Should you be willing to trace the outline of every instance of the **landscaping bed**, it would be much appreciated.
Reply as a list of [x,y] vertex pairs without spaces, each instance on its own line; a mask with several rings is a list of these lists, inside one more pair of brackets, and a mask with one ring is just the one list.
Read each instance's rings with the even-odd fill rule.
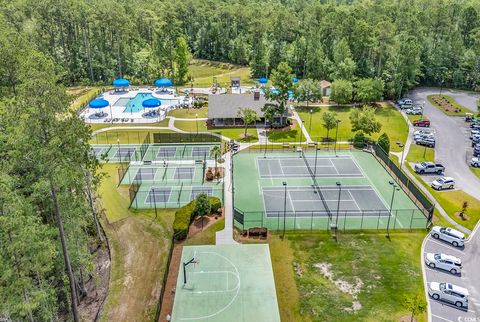
[[470,110],[463,106],[457,103],[451,96],[445,95],[429,95],[427,97],[428,101],[447,115],[452,116],[465,116],[465,113],[471,112]]

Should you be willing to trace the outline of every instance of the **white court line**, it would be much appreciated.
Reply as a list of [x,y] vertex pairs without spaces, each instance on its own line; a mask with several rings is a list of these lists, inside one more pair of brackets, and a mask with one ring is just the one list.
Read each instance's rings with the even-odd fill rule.
[[294,207],[290,193],[290,190],[289,192],[287,188],[287,192],[290,205],[293,212],[295,212],[295,207]]
[[348,192],[350,196],[353,200],[355,204],[355,205],[358,209],[359,210],[361,211],[361,209],[353,196],[350,192],[350,190],[347,190],[347,192]]
[[222,258],[229,263],[235,269],[236,273],[230,272],[233,274],[237,277],[238,282],[236,288],[236,293],[228,304],[216,312],[208,315],[198,317],[184,318],[179,318],[179,320],[206,320],[212,317],[216,316],[227,309],[227,308],[231,306],[232,304],[236,299],[239,293],[240,289],[241,282],[240,275],[238,269],[234,263],[232,262],[227,258],[226,257],[215,252],[208,252],[204,251],[203,253],[201,250],[200,254],[210,254],[215,255]]
[[330,162],[332,167],[333,167],[337,174],[340,174],[338,170],[334,164],[331,157],[330,159],[329,157],[329,162]]

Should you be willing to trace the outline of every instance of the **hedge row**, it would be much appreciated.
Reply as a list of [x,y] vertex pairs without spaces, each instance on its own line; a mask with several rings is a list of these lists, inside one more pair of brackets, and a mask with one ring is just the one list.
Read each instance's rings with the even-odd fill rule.
[[[182,240],[186,238],[188,233],[188,229],[195,216],[195,209],[196,201],[192,200],[191,202],[180,208],[176,211],[173,225],[174,235],[175,240]],[[209,202],[211,206],[211,212],[216,213],[221,207],[221,200],[216,197],[209,197]]]

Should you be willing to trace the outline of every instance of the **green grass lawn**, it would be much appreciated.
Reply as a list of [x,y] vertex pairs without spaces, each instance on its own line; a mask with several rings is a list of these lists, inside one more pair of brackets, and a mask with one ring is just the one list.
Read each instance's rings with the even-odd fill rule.
[[293,123],[290,129],[279,129],[281,130],[272,129],[268,131],[268,140],[272,142],[300,142],[301,138],[301,141],[305,141],[305,137],[300,138],[300,133],[300,129],[295,121],[293,121]]
[[[440,205],[454,221],[467,228],[472,230],[480,218],[480,201],[461,190],[454,190],[436,191],[422,179],[419,175],[414,172],[410,165],[407,166],[409,170],[434,197]],[[461,219],[458,215],[462,208],[463,202],[468,202],[468,207],[466,211],[467,220]],[[448,226],[450,224],[444,223]]]
[[244,142],[254,142],[258,141],[257,133],[256,128],[252,127],[248,127],[247,133],[248,137],[246,139],[242,137],[246,129],[242,128],[223,128],[207,129],[205,121],[190,121],[175,121],[174,126],[181,130],[195,133],[198,125],[198,132],[204,132],[208,131],[213,132],[219,132],[226,137]]
[[[348,106],[331,106],[327,107],[297,107],[297,111],[304,122],[304,125],[309,132],[313,140],[320,141],[321,138],[326,138],[327,132],[322,123],[322,112],[329,111],[337,113],[337,117],[341,120],[338,130],[338,141],[347,141],[353,137],[349,115],[352,107]],[[391,151],[398,152],[402,150],[396,143],[398,141],[405,144],[408,133],[408,127],[400,112],[390,105],[384,105],[376,110],[376,118],[382,125],[380,132],[372,134],[372,139],[378,139],[381,133],[385,132],[389,136],[391,144]],[[329,132],[329,138],[334,138],[336,130],[334,129]]]
[[434,149],[432,148],[421,146],[416,144],[412,142],[408,153],[406,159],[409,162],[419,162],[430,161],[434,162],[435,161],[434,154]]
[[193,118],[193,119],[197,117],[199,118],[203,118],[207,117],[208,109],[207,107],[205,107],[198,109],[194,108],[180,109],[175,109],[169,112],[168,115],[171,116],[178,118]]
[[146,130],[124,129],[122,130],[115,130],[102,132],[94,135],[90,141],[90,144],[117,144],[117,139],[119,144],[139,144],[143,143],[147,135],[150,135],[150,142],[153,142],[153,133],[155,132],[170,133],[174,131],[164,129],[154,130]]
[[117,123],[93,124],[89,124],[91,128],[93,131],[105,128],[114,127],[130,127],[147,126],[151,126],[156,127],[154,126],[163,127],[167,127],[169,122],[169,120],[167,119],[161,120],[163,121],[152,123]]
[[470,167],[471,171],[478,177],[480,178],[480,168]]
[[129,209],[128,187],[117,187],[117,169],[115,164],[104,164],[101,170],[105,174],[99,188],[99,202],[105,214],[102,218],[102,224],[109,240],[111,255],[111,267],[109,289],[100,321],[132,321],[136,320],[149,321],[154,320],[160,291],[162,278],[166,272],[167,256],[172,234],[172,227],[175,209],[160,209],[156,218],[154,210],[142,210],[136,211]]
[[452,111],[447,111],[436,103],[433,100],[434,97],[438,97],[441,95],[431,95],[427,96],[428,101],[433,105],[443,112],[445,114],[451,116],[465,116],[465,113],[472,113],[472,111],[461,105],[457,102],[456,102],[452,96],[442,94],[441,96],[444,98],[450,103],[457,109],[459,110],[458,112]]
[[203,231],[187,239],[184,243],[184,245],[215,245],[216,241],[216,232],[224,229],[225,225],[225,219],[223,218],[218,220],[210,226]]
[[[340,234],[338,243],[332,240],[330,234],[316,233],[297,234],[287,234],[285,242],[275,235],[270,239],[270,248],[281,317],[283,321],[399,321],[400,317],[408,315],[408,311],[403,307],[404,296],[417,294],[424,299],[422,276],[420,262],[420,251],[425,232],[401,233],[391,234],[391,241],[387,240],[383,234]],[[350,311],[354,302],[358,304],[359,309],[355,312]],[[426,315],[422,314],[416,317],[418,321],[426,321]],[[327,274],[332,274],[328,279]]]
[[211,87],[213,83],[213,77],[217,77],[217,82],[223,87],[225,86],[230,87],[230,77],[237,76],[241,78],[241,85],[254,85],[256,81],[250,78],[251,72],[249,67],[240,66],[218,62],[202,60],[194,60],[189,67],[189,73],[193,78],[195,87]]
[[73,111],[78,111],[83,108],[102,91],[102,87],[90,87],[76,86],[78,87],[73,87],[66,89],[67,93],[71,95],[73,99],[70,106]]

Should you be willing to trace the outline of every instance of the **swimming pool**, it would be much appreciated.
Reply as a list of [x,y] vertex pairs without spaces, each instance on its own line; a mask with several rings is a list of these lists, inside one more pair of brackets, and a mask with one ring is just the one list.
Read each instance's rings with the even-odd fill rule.
[[[143,111],[142,101],[155,97],[150,93],[138,93],[135,97],[131,98],[120,98],[115,102],[113,106],[125,107],[123,113],[133,113]],[[179,99],[161,99],[161,106],[165,107],[179,103]]]

